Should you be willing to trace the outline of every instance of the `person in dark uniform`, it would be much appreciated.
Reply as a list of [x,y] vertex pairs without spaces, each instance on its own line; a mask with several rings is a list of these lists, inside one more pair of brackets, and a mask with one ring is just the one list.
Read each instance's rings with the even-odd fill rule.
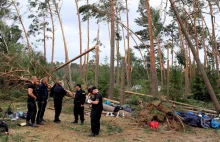
[[89,137],[93,137],[97,135],[99,135],[100,127],[100,122],[101,116],[103,109],[103,104],[102,95],[94,85],[92,88],[92,94],[90,98],[91,98],[90,103],[92,104],[91,119],[91,126],[92,132],[89,136]]
[[62,121],[59,118],[62,108],[62,102],[63,98],[67,93],[71,95],[73,94],[70,91],[66,90],[62,87],[62,81],[59,81],[59,82],[55,84],[51,90],[52,91],[51,93],[53,97],[54,101],[55,115],[54,121],[55,123],[59,123]]
[[73,122],[74,124],[78,123],[78,115],[80,115],[81,125],[82,125],[85,119],[84,118],[84,106],[86,97],[85,92],[83,89],[82,91],[81,84],[77,84],[76,86],[76,90],[74,98],[74,113],[75,121]]
[[[27,126],[38,127],[35,122],[35,119],[37,111],[36,103],[37,95],[37,90],[36,86],[37,80],[36,76],[34,76],[31,78],[31,82],[28,86],[28,95],[27,104],[28,110],[26,120],[26,124]],[[31,119],[31,124],[30,122]]]
[[47,78],[43,78],[41,83],[39,87],[38,102],[38,107],[37,120],[37,124],[40,125],[45,125],[42,123],[43,119],[43,118],[45,111],[47,103],[48,95],[48,88],[50,88],[48,84],[48,80]]

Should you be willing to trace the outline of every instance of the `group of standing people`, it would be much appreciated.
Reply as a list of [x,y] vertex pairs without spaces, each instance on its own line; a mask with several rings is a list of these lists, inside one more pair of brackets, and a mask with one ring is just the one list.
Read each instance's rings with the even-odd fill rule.
[[[56,123],[60,123],[61,121],[59,118],[60,115],[62,110],[62,103],[64,96],[68,94],[74,98],[73,105],[73,109],[74,119],[75,119],[72,123],[76,124],[78,123],[79,115],[80,117],[81,125],[83,125],[85,120],[84,115],[84,107],[86,99],[86,94],[84,90],[82,88],[80,84],[76,84],[76,92],[72,92],[63,88],[63,84],[62,81],[55,83],[52,87],[49,83],[48,85],[48,80],[47,78],[43,78],[41,82],[39,83],[37,78],[38,77],[34,76],[31,78],[31,82],[28,86],[28,95],[27,104],[28,110],[27,114],[26,123],[27,126],[38,127],[38,125],[44,125],[43,120],[44,114],[46,107],[48,98],[49,90],[50,92],[50,97],[53,97],[54,103],[55,112],[54,121]],[[93,137],[99,135],[100,127],[100,122],[101,116],[103,109],[102,95],[94,85],[93,87],[89,88],[88,91],[88,103],[92,104],[91,117],[91,127],[92,133],[88,136]],[[38,112],[37,109],[37,105],[38,107]]]

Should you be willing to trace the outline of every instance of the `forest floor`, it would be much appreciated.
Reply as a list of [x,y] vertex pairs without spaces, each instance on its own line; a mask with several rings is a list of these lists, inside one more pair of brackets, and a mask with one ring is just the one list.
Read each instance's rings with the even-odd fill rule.
[[[99,136],[91,138],[87,136],[90,132],[90,119],[89,115],[85,115],[86,120],[84,125],[75,125],[71,123],[73,121],[72,108],[72,100],[67,100],[63,105],[63,111],[60,118],[62,122],[58,124],[53,122],[54,114],[54,110],[47,109],[45,113],[45,125],[42,125],[37,128],[27,127],[26,126],[22,127],[17,125],[18,123],[25,122],[25,120],[13,121],[5,121],[9,124],[10,134],[7,136],[2,133],[0,135],[0,142],[28,142],[32,141],[43,142],[95,142],[93,141],[100,142],[132,142],[136,141],[151,142],[151,141],[158,142],[183,142],[215,142],[220,141],[220,132],[212,129],[193,128],[187,126],[185,131],[177,132],[172,130],[168,132],[166,126],[159,125],[160,128],[156,130],[153,130],[149,128],[143,128],[139,126],[135,125],[134,120],[118,118],[102,116],[101,121],[101,131]],[[14,103],[13,105],[14,111],[19,111],[26,110],[26,103]],[[49,100],[48,107],[53,108],[53,102]],[[5,101],[4,104],[8,104]],[[90,108],[86,108],[87,111]]]

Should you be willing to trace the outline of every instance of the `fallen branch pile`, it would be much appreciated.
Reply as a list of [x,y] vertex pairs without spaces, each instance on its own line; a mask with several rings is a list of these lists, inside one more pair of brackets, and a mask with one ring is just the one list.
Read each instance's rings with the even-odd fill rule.
[[183,125],[182,118],[175,114],[175,112],[171,109],[164,103],[160,101],[154,101],[154,102],[147,104],[143,110],[138,114],[137,118],[137,122],[144,126],[150,122],[153,121],[157,121],[162,123],[166,123],[167,125],[168,130],[173,129],[177,131],[181,130],[185,130],[184,123]]

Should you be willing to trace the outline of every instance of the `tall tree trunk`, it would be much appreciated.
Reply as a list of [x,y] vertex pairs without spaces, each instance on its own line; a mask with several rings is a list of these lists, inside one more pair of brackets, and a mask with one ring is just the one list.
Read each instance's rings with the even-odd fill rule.
[[[87,38],[87,50],[89,50],[90,46],[90,18],[88,18],[87,23],[87,35],[88,33]],[[89,68],[89,52],[87,55],[86,69],[86,74],[85,78],[86,82],[88,82],[88,78]],[[87,6],[89,4],[89,0],[87,0]]]
[[43,22],[44,26],[43,24],[43,29],[44,43],[44,57],[45,61],[47,61],[46,54],[46,26],[45,21],[46,23],[45,18],[45,14],[43,17]]
[[120,98],[120,104],[123,105],[124,103],[124,98],[125,84],[125,57],[123,57],[122,60],[122,64],[121,77],[121,85]]
[[[85,53],[84,57],[83,70],[84,76],[83,77],[85,84],[87,83],[86,79],[87,69],[86,71],[87,67],[87,55]],[[85,51],[86,53],[86,48]]]
[[[127,53],[128,51],[127,56],[127,77],[128,83],[127,81],[128,85],[127,83],[128,89],[129,91],[131,88],[131,66],[130,51],[130,38],[129,31],[128,29],[127,31]],[[125,0],[126,4],[126,13],[127,23],[127,27],[129,30],[129,18],[128,15],[129,17],[128,12],[128,4],[127,0]]]
[[[186,51],[187,53],[185,54],[188,54],[187,58],[188,56],[189,67],[188,71],[189,77],[189,84],[191,84],[191,82],[193,79],[193,67],[191,59],[191,54],[190,49],[186,44]],[[188,25],[186,21],[185,25],[187,29],[188,27]],[[180,28],[179,32],[181,29],[181,27],[179,23],[178,21],[178,23]],[[188,14],[185,9],[184,9],[187,14],[188,16]],[[182,31],[181,30],[182,35],[183,35]]]
[[[82,35],[81,22],[79,10],[78,5],[78,0],[75,0],[76,7],[78,19],[79,35],[80,45],[80,54],[82,54]],[[82,57],[80,57],[80,77],[82,77]]]
[[53,15],[51,7],[49,2],[48,0],[48,5],[50,13],[50,15],[52,26],[52,52],[51,63],[55,62],[54,61],[54,54],[55,40],[55,28]]
[[115,21],[114,6],[114,0],[110,0],[111,12],[111,45],[110,60],[110,75],[109,90],[109,98],[112,99],[113,99],[114,87],[114,54],[115,56],[114,52],[115,46],[114,48],[115,44]]
[[[216,43],[215,27],[214,20],[212,5],[210,1],[208,1],[209,5],[211,18],[212,26],[212,53],[215,58],[216,68],[217,75],[219,75],[219,68],[218,55],[218,51]],[[213,61],[214,63],[214,60]]]
[[97,44],[96,51],[96,61],[95,74],[95,86],[98,87],[98,83],[99,69],[99,31],[100,27],[98,23],[98,26],[97,39],[97,41],[96,46]]
[[185,62],[184,72],[185,76],[184,79],[185,77],[185,93],[184,98],[188,98],[186,97],[189,96],[190,90],[189,91],[190,87],[189,84],[188,69],[188,53],[187,46],[185,49],[184,44],[184,42],[182,33],[181,28],[179,22],[177,22],[178,26],[179,33],[179,37],[181,45],[181,49],[183,53],[184,51],[185,59],[186,59]]
[[150,45],[150,62],[151,74],[151,78],[152,94],[154,97],[158,97],[158,84],[156,68],[155,63],[155,57],[154,46],[153,31],[152,21],[151,17],[151,13],[149,4],[149,0],[146,0],[146,7],[147,13],[148,23],[149,29]]
[[171,49],[172,59],[172,63],[171,68],[173,68],[174,59],[174,55],[173,57],[174,53],[174,49],[172,48],[174,48],[174,44],[173,31],[172,32],[172,45]]
[[[63,27],[62,21],[60,15],[60,14],[58,7],[58,3],[57,5],[56,0],[53,0],[56,10],[56,11],[58,18],[62,33],[63,41],[64,45],[65,57],[65,62],[68,62],[69,60],[68,51],[67,47],[66,40]],[[73,86],[72,83],[73,85],[72,81],[71,72],[70,65],[68,64],[65,70],[66,72],[66,78],[69,78],[70,84],[70,86]]]
[[[120,83],[120,76],[119,61],[119,41],[120,41],[119,37],[117,37],[116,44],[116,57],[117,63],[116,61],[117,65],[116,63],[117,67],[116,80],[116,82],[119,87]],[[116,32],[119,36],[119,25],[117,21],[116,24]],[[116,13],[116,17],[119,17],[118,5],[117,4]]]
[[167,81],[166,79],[167,83],[167,98],[169,101],[169,92],[170,84],[169,86],[170,80],[170,70],[169,61],[170,63],[169,56],[169,51],[170,45],[168,42],[167,49]]
[[17,5],[15,1],[16,0],[12,0],[12,2],[16,10],[17,14],[18,17],[23,29],[25,36],[28,48],[28,49],[30,56],[31,57],[33,56],[31,55],[32,53],[29,40],[25,27],[21,16],[19,11],[17,7]]
[[196,52],[196,51],[192,42],[190,39],[189,35],[181,19],[175,6],[175,4],[173,0],[170,0],[171,5],[173,9],[178,21],[180,24],[182,31],[185,36],[186,39],[193,54],[199,70],[200,71],[207,88],[211,99],[212,99],[214,105],[217,112],[218,115],[220,112],[220,105],[217,99],[213,89],[207,76],[203,66],[201,63],[197,53]]
[[197,0],[194,0],[193,4],[194,18],[194,31],[196,44],[196,48],[198,56],[199,58],[199,51],[198,38],[197,30],[196,25],[197,11],[196,13],[197,9],[196,11],[197,5]]
[[160,63],[160,67],[161,79],[161,88],[163,91],[164,87],[164,79],[163,74],[164,70],[163,65],[163,61],[161,49],[158,37],[157,36],[157,41],[158,51]]
[[[124,44],[124,48],[125,58],[124,56],[125,60],[125,65],[127,65],[127,56],[126,47],[126,43],[124,31],[124,27],[122,26],[121,25],[122,31],[122,36],[123,34],[122,38],[123,37]],[[127,76],[127,69],[125,69],[126,75]],[[121,15],[120,18],[121,20]],[[127,78],[128,77],[126,77],[126,78]]]
[[191,83],[193,79],[192,72],[192,67],[191,54],[190,49],[187,45],[188,49],[187,47],[189,58],[189,82]]
[[205,39],[204,27],[204,23],[202,20],[202,43],[204,51],[204,67],[207,68],[207,63],[206,65],[207,61],[207,54],[206,50]]

